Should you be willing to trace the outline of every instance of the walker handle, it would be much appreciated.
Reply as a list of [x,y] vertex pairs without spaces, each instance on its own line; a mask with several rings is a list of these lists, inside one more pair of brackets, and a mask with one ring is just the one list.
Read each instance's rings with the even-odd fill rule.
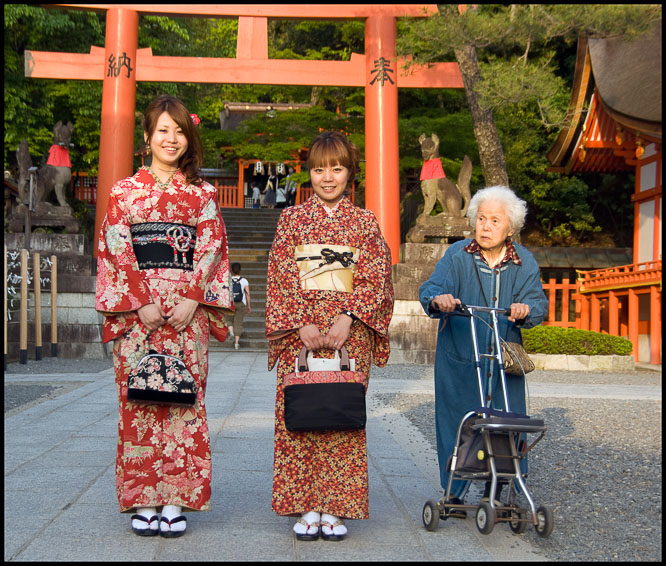
[[[471,316],[469,311],[468,306],[461,302],[460,304],[456,304],[453,312],[449,313],[450,315],[465,316]],[[511,315],[511,308],[497,309],[489,307],[478,307],[474,306],[471,308],[477,309],[488,312],[493,310],[507,317]]]
[[470,317],[471,315],[467,307],[464,303],[459,303],[461,304],[456,304],[453,311],[448,314],[451,316],[463,316]]

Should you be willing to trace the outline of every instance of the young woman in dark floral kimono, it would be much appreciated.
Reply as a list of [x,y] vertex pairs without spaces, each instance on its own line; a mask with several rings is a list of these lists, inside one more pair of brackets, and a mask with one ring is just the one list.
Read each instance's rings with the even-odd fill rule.
[[[221,341],[227,337],[222,313],[231,309],[228,253],[225,227],[218,206],[216,189],[200,179],[199,170],[202,163],[202,145],[195,127],[196,115],[190,115],[180,100],[163,94],[152,101],[147,109],[143,121],[146,153],[153,155],[151,165],[140,169],[135,175],[119,181],[111,188],[107,213],[99,234],[96,309],[104,314],[103,342],[112,341],[116,384],[119,398],[119,418],[116,469],[116,486],[121,512],[133,512],[131,523],[134,532],[143,535],[181,536],[185,531],[186,523],[182,510],[210,510],[211,452],[204,399],[208,367],[208,343],[211,332]],[[198,390],[194,407],[136,404],[127,400],[128,375],[146,352],[148,337],[152,349],[179,356],[182,348],[184,362],[196,380]]]
[[[373,213],[353,205],[346,195],[359,169],[359,151],[339,132],[323,132],[312,142],[307,159],[314,195],[303,204],[285,209],[280,218],[270,255],[267,288],[266,333],[269,340],[269,370],[278,362],[274,446],[274,472],[272,508],[279,515],[299,517],[293,529],[299,540],[316,540],[320,535],[327,540],[341,540],[347,532],[343,519],[368,519],[368,479],[365,431],[290,432],[285,429],[283,381],[286,374],[293,371],[295,359],[304,345],[318,357],[331,357],[343,344],[356,362],[356,370],[364,373],[367,387],[371,362],[381,367],[386,364],[389,354],[388,328],[393,309],[390,253]],[[326,247],[342,257],[344,252],[352,258],[352,262],[336,260],[321,267],[319,262],[304,258],[321,257]]]

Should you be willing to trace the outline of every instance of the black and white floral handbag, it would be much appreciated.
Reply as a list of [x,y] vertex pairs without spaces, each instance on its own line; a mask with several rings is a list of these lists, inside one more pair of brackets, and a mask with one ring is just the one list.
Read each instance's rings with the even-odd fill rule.
[[[128,401],[141,403],[191,406],[195,404],[197,392],[196,381],[181,358],[172,355],[160,353],[150,348],[149,335],[146,341],[148,352],[131,372],[128,379]],[[181,357],[184,349],[181,345]]]

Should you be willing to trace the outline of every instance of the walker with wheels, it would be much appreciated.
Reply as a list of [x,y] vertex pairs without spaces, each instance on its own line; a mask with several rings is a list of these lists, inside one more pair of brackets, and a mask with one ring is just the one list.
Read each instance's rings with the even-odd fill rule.
[[[498,329],[498,314],[510,315],[510,309],[466,305],[460,304],[451,315],[469,316],[471,337],[473,343],[481,406],[465,414],[459,425],[455,445],[447,463],[449,477],[446,491],[440,503],[430,499],[425,503],[422,513],[423,522],[427,530],[434,532],[440,519],[445,520],[457,511],[476,509],[476,527],[483,534],[490,534],[497,522],[507,522],[514,533],[519,534],[526,530],[528,523],[533,525],[538,535],[548,537],[553,529],[553,514],[545,505],[537,507],[529,493],[520,470],[520,462],[544,436],[546,429],[543,420],[516,413],[510,411],[500,337]],[[481,357],[497,359],[506,410],[498,410],[487,406],[481,367]],[[451,489],[453,480],[466,480],[490,482],[489,497],[482,499],[478,506],[461,503],[451,503]],[[477,311],[490,314],[495,345],[494,353],[480,355],[475,322],[475,318],[488,323],[476,315]],[[509,486],[504,503],[496,498],[497,488],[500,482]],[[517,504],[518,493],[516,482],[528,502],[528,508]],[[532,442],[528,443],[528,434],[539,434]]]

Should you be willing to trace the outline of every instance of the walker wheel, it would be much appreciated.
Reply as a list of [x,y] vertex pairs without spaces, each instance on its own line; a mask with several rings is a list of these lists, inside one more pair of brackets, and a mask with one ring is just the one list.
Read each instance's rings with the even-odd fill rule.
[[524,533],[527,527],[527,512],[520,510],[515,511],[510,512],[511,521],[509,521],[509,525],[512,531],[516,534],[520,534]]
[[493,530],[496,519],[496,511],[491,507],[489,502],[485,501],[478,506],[476,517],[476,526],[480,533],[485,534],[490,534]]
[[428,531],[435,531],[437,528],[440,516],[440,513],[438,503],[432,500],[428,500],[425,504],[422,513],[422,517],[424,525]]
[[535,525],[535,529],[538,535],[542,537],[547,537],[551,534],[554,524],[553,516],[551,511],[547,508],[541,505],[537,510],[536,516],[537,518],[537,525]]

